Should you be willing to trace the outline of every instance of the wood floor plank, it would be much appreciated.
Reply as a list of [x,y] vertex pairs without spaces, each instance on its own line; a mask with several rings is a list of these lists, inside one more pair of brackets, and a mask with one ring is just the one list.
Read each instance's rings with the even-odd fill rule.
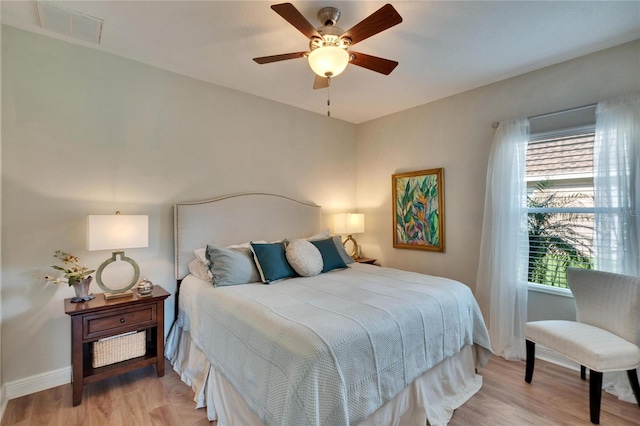
[[[174,408],[172,405],[168,404],[152,409],[149,413],[152,426],[172,426],[176,425],[187,424],[180,416],[178,412]],[[207,424],[209,423],[207,420]]]
[[143,399],[143,404],[150,410],[170,404],[170,401],[167,395],[167,392],[162,381],[158,379],[155,369],[152,368],[144,374],[140,374],[137,379],[142,390],[141,394]]
[[[450,426],[485,425],[526,426],[590,425],[589,414],[589,390],[588,381],[581,381],[578,372],[552,364],[537,360],[532,383],[528,384],[524,380],[525,362],[509,362],[494,356],[481,373],[483,377],[483,388],[454,413]],[[623,426],[640,425],[640,406],[620,401],[614,396],[602,391],[601,425],[618,425]],[[509,413],[503,405],[513,407],[513,412]]]
[[115,409],[119,416],[119,424],[131,426],[147,426],[151,424],[151,419],[148,408],[144,404],[144,398],[141,392],[129,392],[117,398],[115,402]]
[[[208,422],[205,409],[195,409],[194,394],[166,362],[165,376],[159,379],[153,367],[144,368],[124,375],[116,380],[107,380],[85,386],[82,404],[73,408],[71,401],[71,385],[69,384],[9,401],[0,426],[48,425],[55,426],[126,426],[138,424],[164,426],[215,426],[217,422]],[[537,361],[532,384],[524,382],[524,362],[508,362],[493,356],[482,373],[483,379],[483,388],[454,413],[450,426],[537,426],[590,425],[589,416],[588,382],[580,380],[579,373],[541,361]],[[602,426],[640,426],[640,406],[620,401],[615,397],[603,391],[602,398],[601,421]]]
[[[91,422],[91,413],[92,415],[91,407],[95,404],[82,404],[75,407],[71,404],[72,396],[72,388],[70,384],[68,385],[62,386],[53,389],[62,389],[62,395],[58,417],[58,425],[63,426],[83,426]],[[85,391],[85,397],[89,394]]]
[[116,399],[109,391],[109,387],[104,385],[103,382],[93,383],[86,387],[83,399],[81,406],[86,404],[90,405],[90,425],[95,426],[103,426],[114,425],[119,422],[119,414],[116,410]]
[[58,387],[47,391],[42,391],[34,394],[33,401],[34,408],[31,415],[31,420],[33,424],[45,426],[57,426],[59,422],[59,414],[62,402],[61,401],[61,396],[62,390]]
[[28,395],[9,401],[5,410],[1,425],[16,425],[23,421],[30,420],[34,406],[33,401],[35,397],[35,393],[31,395]]

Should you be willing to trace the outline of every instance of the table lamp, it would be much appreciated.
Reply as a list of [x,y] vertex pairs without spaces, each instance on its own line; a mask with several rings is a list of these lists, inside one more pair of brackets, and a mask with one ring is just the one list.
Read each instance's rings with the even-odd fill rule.
[[[87,227],[87,250],[91,251],[104,250],[113,250],[112,256],[100,265],[96,272],[96,280],[99,286],[104,292],[105,299],[128,296],[132,295],[131,289],[137,282],[140,275],[139,266],[133,259],[126,257],[123,250],[129,248],[137,248],[148,247],[148,215],[123,215],[117,212],[113,215],[88,215],[86,223]],[[134,275],[131,282],[119,288],[113,289],[103,283],[102,278],[102,272],[110,264],[117,261],[117,256],[123,261],[132,265],[134,269]]]
[[353,248],[351,255],[354,259],[360,258],[359,257],[357,241],[353,238],[352,234],[363,233],[365,230],[364,214],[360,213],[343,213],[334,215],[334,232],[337,234],[346,234],[348,235],[343,244],[346,250],[347,242],[351,241]]

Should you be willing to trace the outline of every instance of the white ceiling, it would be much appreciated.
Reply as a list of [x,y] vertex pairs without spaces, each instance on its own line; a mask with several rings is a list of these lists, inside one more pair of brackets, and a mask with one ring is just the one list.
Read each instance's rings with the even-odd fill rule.
[[[357,51],[398,61],[399,65],[388,77],[350,64],[344,73],[331,81],[331,116],[354,123],[360,123],[517,75],[640,38],[640,0],[623,2],[603,1],[396,1],[392,3],[403,18],[404,22],[358,44]],[[255,57],[308,50],[308,39],[269,8],[275,1],[57,1],[52,3],[104,20],[101,44],[93,44],[41,29],[38,24],[34,1],[1,1],[1,23],[104,51],[188,76],[326,115],[327,90],[312,90],[314,76],[304,58],[262,65],[251,61]],[[294,1],[294,6],[315,26],[321,26],[316,18],[317,11],[324,6],[337,6],[342,13],[338,26],[347,30],[383,5],[377,1],[326,1]]]

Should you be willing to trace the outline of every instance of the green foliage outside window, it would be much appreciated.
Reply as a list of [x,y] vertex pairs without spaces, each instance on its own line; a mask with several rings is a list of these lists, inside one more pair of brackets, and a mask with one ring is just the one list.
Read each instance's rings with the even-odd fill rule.
[[553,182],[547,180],[538,182],[532,194],[527,197],[527,207],[538,209],[528,214],[529,251],[528,282],[563,288],[567,288],[566,279],[566,268],[571,267],[589,269],[593,269],[592,234],[593,236],[592,214],[567,212],[545,211],[545,209],[553,209],[575,207],[581,203],[589,195],[581,194],[560,195],[558,192],[550,191]]

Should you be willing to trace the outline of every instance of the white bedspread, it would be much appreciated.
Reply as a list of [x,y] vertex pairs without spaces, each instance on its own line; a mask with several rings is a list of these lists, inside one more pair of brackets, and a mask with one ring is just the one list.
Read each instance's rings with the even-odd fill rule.
[[212,289],[209,285],[180,295],[180,325],[189,332],[195,344],[206,353],[214,366],[243,396],[247,404],[265,424],[300,425],[340,425],[355,424],[365,419],[426,371],[470,343],[481,347],[479,361],[482,366],[489,357],[490,342],[480,311],[469,288],[452,280],[368,265],[355,264],[346,270],[332,272],[309,278],[296,278],[269,285],[253,284]]

